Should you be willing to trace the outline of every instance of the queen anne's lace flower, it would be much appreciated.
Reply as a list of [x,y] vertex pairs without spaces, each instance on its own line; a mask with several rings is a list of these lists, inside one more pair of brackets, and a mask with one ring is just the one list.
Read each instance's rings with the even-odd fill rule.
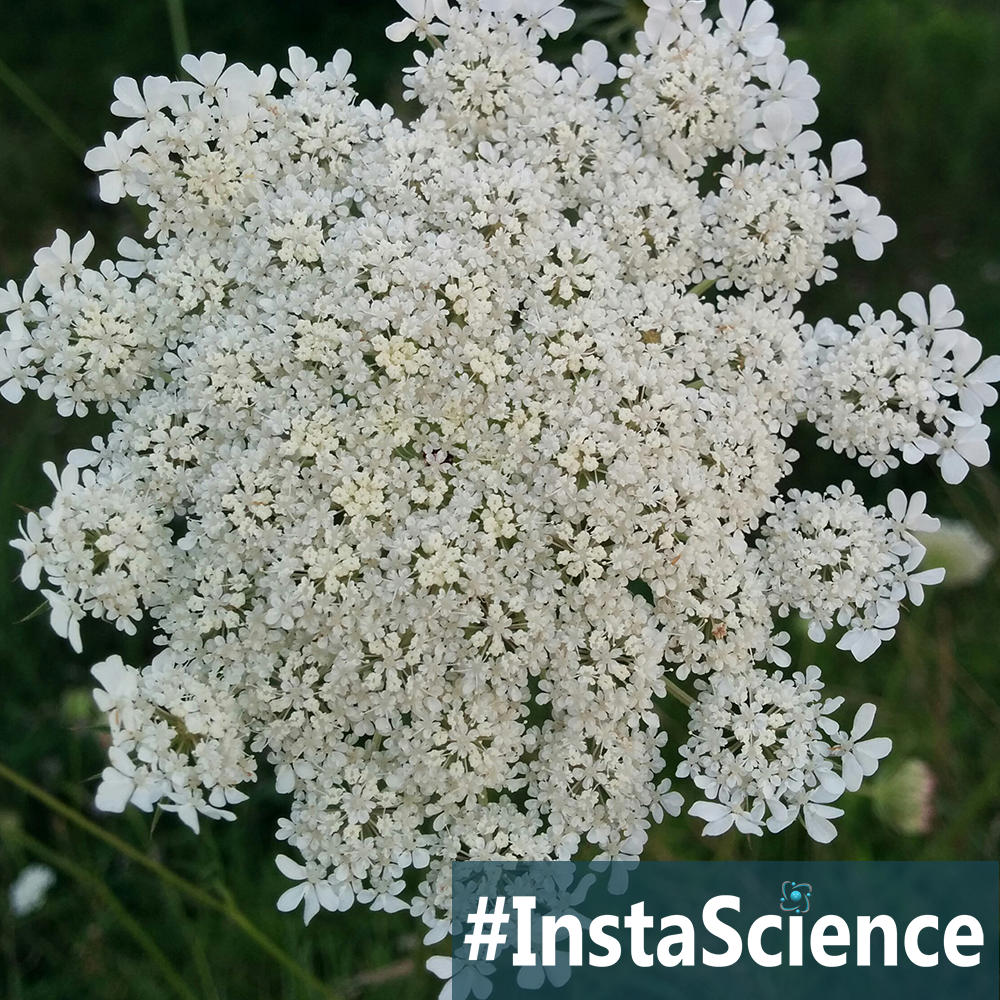
[[857,791],[864,777],[869,777],[877,771],[879,763],[891,750],[891,741],[885,738],[862,739],[870,730],[875,714],[875,705],[865,704],[856,712],[851,734],[846,734],[839,731],[831,719],[822,719],[819,724],[839,743],[830,751],[841,758],[844,784],[849,791]]
[[11,402],[32,390],[67,415],[110,412],[109,432],[52,476],[56,495],[22,527],[23,583],[44,590],[55,629],[80,649],[79,621],[88,614],[130,633],[148,615],[163,651],[141,669],[113,658],[93,668],[114,741],[97,804],[173,810],[186,823],[233,817],[263,758],[291,807],[277,834],[303,861],[278,861],[298,883],[279,903],[313,914],[361,902],[388,911],[406,905],[440,937],[450,901],[449,861],[459,857],[569,858],[585,840],[610,855],[640,851],[650,822],[682,808],[665,770],[657,701],[691,676],[697,690],[679,772],[701,792],[706,832],[778,830],[799,818],[817,840],[832,839],[836,796],[874,770],[889,741],[865,739],[872,709],[840,734],[815,667],[795,669],[771,617],[798,610],[818,639],[831,629],[859,660],[893,634],[901,602],[940,577],[917,568],[924,550],[911,532],[932,529],[920,495],[868,510],[851,487],[777,495],[796,457],[786,440],[799,419],[815,422],[823,445],[856,456],[874,473],[933,454],[951,482],[988,456],[982,410],[996,399],[997,359],[982,362],[946,288],[899,303],[912,324],[863,306],[850,325],[806,324],[796,305],[805,290],[836,275],[830,244],[852,239],[861,256],[876,257],[896,229],[852,182],[865,171],[859,143],[835,145],[829,165],[818,158],[814,80],[784,53],[765,1],[725,0],[719,22],[705,20],[702,0],[655,0],[635,54],[614,67],[593,41],[562,71],[541,58],[540,38],[565,32],[574,16],[556,0],[409,0],[389,35],[430,41],[405,74],[406,95],[426,108],[411,125],[356,98],[346,51],[323,66],[296,48],[282,72],[227,64],[217,52],[182,60],[190,82],[119,80],[113,110],[131,123],[87,156],[108,203],[130,195],[150,212],[145,245],[123,239],[119,259],[88,266],[94,240],[58,234],[23,285],[3,288],[2,393]]

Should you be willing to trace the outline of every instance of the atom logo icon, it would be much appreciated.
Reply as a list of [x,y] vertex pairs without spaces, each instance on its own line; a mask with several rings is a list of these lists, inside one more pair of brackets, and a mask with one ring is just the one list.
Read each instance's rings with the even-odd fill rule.
[[782,885],[782,898],[779,905],[782,911],[803,914],[809,912],[812,886],[807,883],[797,883],[786,880]]

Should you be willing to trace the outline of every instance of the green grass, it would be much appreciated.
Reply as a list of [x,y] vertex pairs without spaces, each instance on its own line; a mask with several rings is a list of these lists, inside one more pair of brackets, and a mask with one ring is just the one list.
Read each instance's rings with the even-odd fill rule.
[[[0,888],[37,857],[61,867],[58,882],[40,912],[17,921],[0,896],[0,995],[19,1000],[307,998],[316,993],[232,920],[235,907],[288,956],[343,996],[432,998],[438,984],[424,972],[419,930],[405,917],[371,913],[321,914],[308,929],[273,907],[286,882],[273,866],[275,822],[284,809],[266,773],[235,824],[205,823],[198,838],[168,815],[155,823],[134,809],[119,817],[94,814],[90,802],[104,758],[100,721],[90,698],[89,664],[114,651],[136,663],[147,662],[147,638],[129,639],[91,622],[84,630],[86,656],[75,656],[41,618],[18,624],[38,603],[15,582],[20,556],[3,546],[0,594],[0,760],[147,857],[223,903],[214,909],[34,798],[0,779]],[[806,58],[822,84],[820,129],[828,143],[857,135],[864,143],[870,170],[864,184],[899,222],[901,236],[875,266],[843,256],[841,280],[809,297],[806,311],[845,320],[862,300],[890,309],[904,291],[950,283],[972,331],[992,353],[1000,349],[1000,12],[994,2],[908,0],[774,0],[792,55]],[[867,699],[879,705],[878,730],[895,741],[894,760],[916,757],[929,763],[937,779],[935,822],[927,836],[902,836],[881,822],[867,796],[845,796],[839,839],[825,848],[812,844],[798,828],[753,844],[734,833],[710,842],[698,837],[699,823],[683,818],[656,829],[649,849],[653,856],[687,858],[1000,858],[1000,694],[995,631],[1000,572],[995,565],[985,580],[972,589],[932,592],[926,605],[905,615],[898,639],[863,666],[796,633],[795,666],[819,662],[832,689],[848,697],[845,714]],[[120,4],[111,0],[58,0],[25,6],[5,22],[0,58],[78,139],[89,146],[116,123],[107,110],[115,76],[174,72],[175,60],[169,3]],[[49,243],[57,225],[78,236],[90,228],[107,255],[122,235],[138,235],[139,224],[127,207],[101,205],[68,137],[57,135],[4,86],[0,89],[0,280],[25,276],[35,247]],[[342,46],[352,49],[361,92],[379,103],[399,94],[398,69],[409,60],[409,48],[388,46],[381,34],[395,7],[390,0],[317,4],[309,0],[187,0],[187,28],[196,51],[214,49],[251,63],[280,62],[288,45],[299,43],[321,58]],[[88,442],[104,421],[61,421],[48,406],[30,398],[16,408],[0,402],[0,539],[13,537],[23,507],[37,507],[51,498],[40,465]],[[798,484],[816,488],[851,476],[872,500],[894,487],[929,490],[934,513],[967,518],[1000,550],[1000,482],[993,468],[973,476],[959,490],[942,490],[929,469],[906,469],[875,483],[849,463],[823,453],[802,464]],[[684,736],[683,714],[674,704],[666,721],[673,745]]]

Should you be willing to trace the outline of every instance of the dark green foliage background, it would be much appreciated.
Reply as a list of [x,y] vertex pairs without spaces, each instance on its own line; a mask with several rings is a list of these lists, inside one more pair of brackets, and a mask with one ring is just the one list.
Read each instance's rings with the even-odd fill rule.
[[[861,301],[893,309],[901,293],[947,282],[988,354],[1000,350],[1000,13],[995,0],[774,0],[790,56],[805,58],[822,85],[820,130],[827,144],[855,136],[863,141],[870,170],[863,182],[899,223],[900,235],[879,263],[867,266],[845,251],[839,281],[808,296],[806,314],[846,320]],[[879,704],[878,733],[894,738],[895,757],[927,760],[937,777],[935,824],[926,836],[902,836],[882,824],[865,795],[845,797],[839,838],[826,848],[811,843],[798,828],[752,844],[735,833],[706,842],[686,817],[654,830],[649,850],[656,856],[690,858],[999,858],[1000,854],[1000,691],[996,651],[998,571],[971,589],[934,592],[925,606],[906,613],[897,641],[863,665],[797,635],[792,640],[796,668],[818,661],[834,691],[848,696],[845,716],[867,698]],[[308,929],[273,908],[286,883],[273,866],[275,822],[285,807],[266,773],[235,824],[206,823],[198,839],[169,815],[154,826],[139,812],[96,817],[101,824],[207,889],[224,885],[254,922],[343,996],[433,997],[440,985],[421,970],[426,956],[411,920],[355,909],[348,914],[320,915]],[[136,664],[148,662],[148,637],[127,640],[107,627],[84,626],[85,656],[75,656],[41,618],[18,624],[38,603],[16,581],[20,556],[3,545],[0,583],[0,760],[88,814],[95,778],[103,765],[100,726],[90,699],[89,665],[114,651]],[[114,78],[177,72],[164,0],[0,0],[0,57],[89,148],[122,123],[108,112]],[[27,832],[99,877],[152,936],[199,999],[296,998],[312,994],[220,916],[190,905],[148,873],[0,781],[0,889],[31,859],[19,832]],[[16,920],[0,896],[0,996],[30,1000],[150,1000],[175,995],[119,921],[88,889],[62,873],[43,910]],[[412,48],[388,44],[382,30],[398,10],[390,0],[189,0],[185,5],[193,51],[225,51],[232,60],[281,65],[287,46],[297,44],[323,61],[341,46],[352,50],[362,96],[399,105],[399,72]],[[96,184],[82,164],[8,89],[0,86],[0,280],[25,277],[35,248],[50,243],[56,227],[96,234],[98,254],[111,255],[121,235],[142,235],[128,206],[105,206],[96,199]],[[14,536],[22,507],[40,507],[52,497],[40,468],[103,430],[104,420],[65,421],[31,397],[16,408],[0,401],[0,540]],[[875,482],[850,464],[811,449],[808,434],[799,431],[807,457],[796,477],[815,489],[850,475],[874,501],[894,487],[929,490],[934,513],[970,519],[995,548],[1000,544],[1000,482],[993,467],[973,475],[960,489],[942,490],[930,468],[906,469]],[[625,17],[641,6],[636,0],[579,0],[580,25],[620,47]],[[684,738],[684,714],[676,704],[663,707],[672,745]],[[552,49],[565,55],[584,39],[576,29]],[[372,984],[364,973],[387,966],[385,982]]]

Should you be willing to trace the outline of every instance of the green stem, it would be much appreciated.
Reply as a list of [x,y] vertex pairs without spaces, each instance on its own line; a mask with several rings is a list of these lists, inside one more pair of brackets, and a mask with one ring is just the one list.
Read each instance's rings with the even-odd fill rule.
[[315,991],[332,1000],[339,1000],[334,992],[271,940],[246,917],[231,898],[221,900],[180,876],[153,859],[137,848],[104,829],[12,769],[0,762],[0,776],[89,834],[105,842],[124,855],[155,874],[165,883],[174,887],[190,899],[224,915],[262,949]]
[[706,279],[691,289],[691,293],[697,296],[701,296],[715,285],[717,279]]
[[190,53],[190,42],[183,0],[166,0],[167,11],[170,24],[170,31],[178,66],[183,55]]
[[199,981],[200,990],[204,1000],[219,1000],[205,951],[196,929],[192,930],[189,921],[185,920],[180,896],[175,889],[166,885],[161,885],[167,905],[187,944]]
[[98,896],[101,902],[117,919],[126,931],[146,953],[160,971],[166,981],[183,1000],[197,1000],[196,996],[166,956],[142,927],[129,913],[111,890],[99,877],[22,831],[17,831],[14,835],[27,849],[55,868],[60,869],[72,878],[88,888]]
[[87,146],[69,127],[64,124],[56,113],[30,89],[26,83],[0,58],[0,80],[22,103],[30,111],[48,128],[59,141],[77,157],[81,158],[86,154]]
[[667,691],[688,708],[693,704],[695,699],[669,677],[665,679],[665,684]]

